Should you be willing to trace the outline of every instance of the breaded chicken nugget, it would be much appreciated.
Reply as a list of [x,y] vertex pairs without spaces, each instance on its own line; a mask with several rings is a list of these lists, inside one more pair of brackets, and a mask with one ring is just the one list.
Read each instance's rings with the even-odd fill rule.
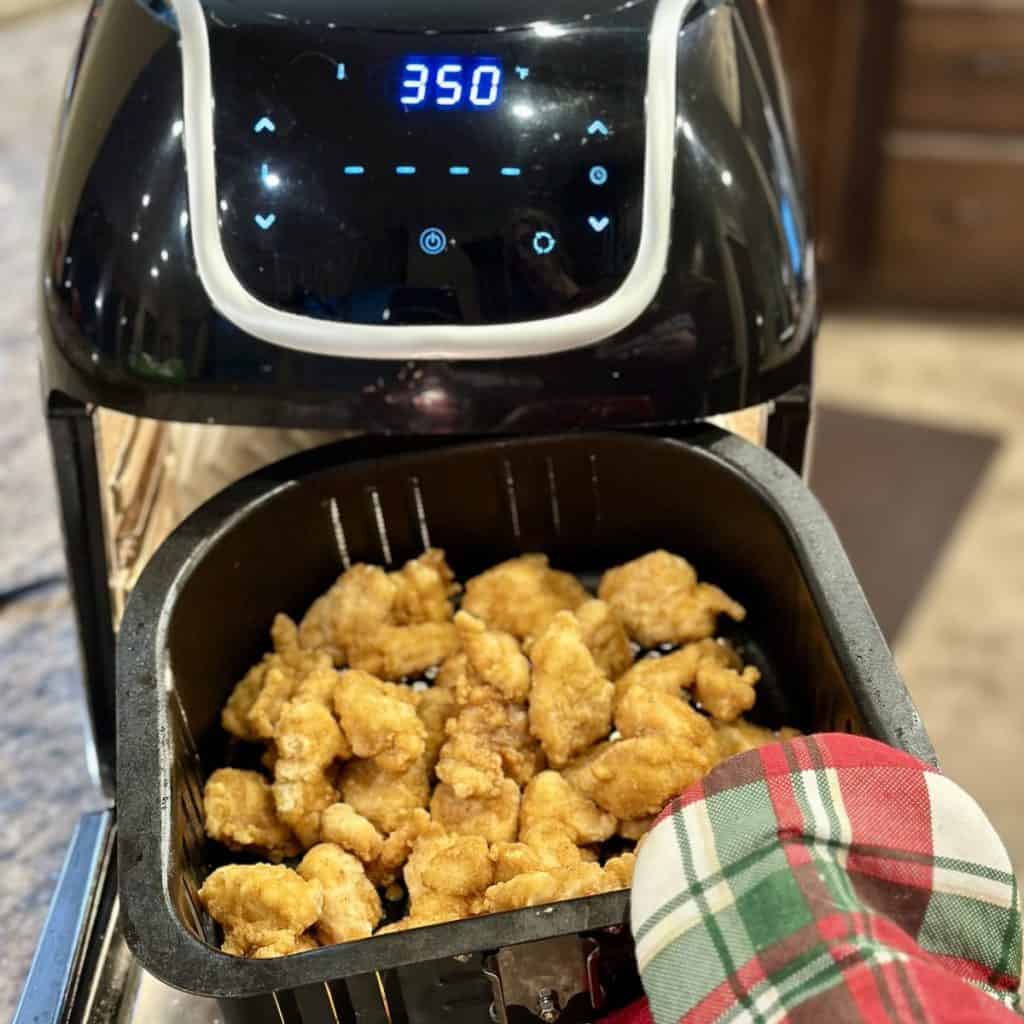
[[591,652],[598,667],[609,679],[616,680],[633,665],[633,653],[626,630],[610,605],[601,600],[588,600],[574,611],[580,624],[584,641]]
[[417,677],[430,668],[437,666],[458,649],[458,634],[452,622],[428,622],[406,626],[386,624],[351,637],[347,648],[350,666],[386,680],[399,680]]
[[342,673],[335,694],[335,709],[342,727],[355,755],[361,758],[374,758],[383,770],[396,774],[402,773],[423,757],[425,748],[426,728],[417,713],[411,692],[406,688],[385,682],[363,671],[348,670]]
[[215,771],[207,781],[204,791],[204,811],[206,832],[209,837],[236,851],[249,851],[263,854],[274,862],[296,855],[300,849],[297,839],[291,831],[278,817],[270,785],[258,772],[223,768]]
[[383,833],[391,833],[401,828],[417,808],[427,808],[430,798],[429,775],[425,760],[420,759],[399,775],[385,772],[375,760],[353,761],[346,765],[341,774],[339,783],[342,797],[358,813],[369,820]]
[[315,927],[317,938],[325,945],[355,940],[369,937],[382,917],[382,909],[378,893],[367,877],[362,863],[354,856],[333,843],[320,843],[308,851],[298,866],[297,873],[309,882],[318,882],[323,889],[323,906]]
[[482,837],[490,843],[514,840],[517,834],[520,799],[520,790],[513,780],[505,778],[501,783],[497,793],[494,797],[459,799],[449,785],[441,783],[435,788],[430,807],[432,820],[448,832],[461,835],[474,835]]
[[384,837],[368,819],[359,814],[347,803],[336,803],[327,808],[323,814],[321,825],[321,835],[324,842],[335,844],[357,856],[363,864],[370,864],[380,857],[385,841]]
[[462,608],[485,622],[488,627],[510,633],[520,640],[539,636],[557,612],[576,608],[590,597],[574,576],[550,569],[547,556],[540,554],[529,554],[504,562],[471,579],[466,585]]
[[723,613],[738,621],[745,619],[746,610],[717,587],[699,582],[696,572],[685,559],[659,550],[606,572],[599,587],[599,596],[612,606],[632,638],[644,647],[653,647],[663,643],[685,643],[710,637],[714,631],[718,614]]
[[396,588],[395,600],[392,609],[392,619],[397,626],[431,622],[443,622],[452,620],[454,608],[451,600],[460,590],[453,572],[446,562],[444,550],[429,549],[417,558],[406,563],[400,571],[392,573],[390,577]]
[[263,957],[294,952],[300,936],[317,921],[323,908],[324,898],[320,882],[309,882],[287,866],[255,865],[227,865],[216,870],[207,878],[199,892],[199,898],[205,908],[224,930],[223,951],[237,956]]
[[557,768],[564,766],[575,756],[610,733],[614,687],[597,666],[583,639],[581,627],[572,613],[564,611],[558,613],[532,647],[533,681],[529,713],[531,733],[539,740],[550,763]]

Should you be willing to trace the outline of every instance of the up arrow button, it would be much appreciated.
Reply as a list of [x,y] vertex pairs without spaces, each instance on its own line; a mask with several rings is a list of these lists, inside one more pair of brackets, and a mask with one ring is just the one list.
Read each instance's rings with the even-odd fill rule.
[[609,130],[606,124],[600,120],[594,120],[587,129],[588,135],[593,136],[599,134],[603,136],[608,136]]
[[253,129],[254,133],[260,133],[266,131],[273,133],[276,132],[276,124],[268,117],[264,116],[257,120]]

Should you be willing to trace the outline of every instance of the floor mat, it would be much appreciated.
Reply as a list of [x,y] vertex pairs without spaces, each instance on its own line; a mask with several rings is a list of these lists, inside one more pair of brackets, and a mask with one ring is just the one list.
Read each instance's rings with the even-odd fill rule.
[[948,430],[920,423],[864,415],[822,404],[818,409],[811,484],[833,520],[887,638],[893,643],[939,557],[1000,444],[997,436]]

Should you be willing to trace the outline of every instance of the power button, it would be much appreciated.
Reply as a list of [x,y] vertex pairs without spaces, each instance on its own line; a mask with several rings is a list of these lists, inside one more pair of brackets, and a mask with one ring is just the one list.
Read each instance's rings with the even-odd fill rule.
[[448,244],[448,240],[444,231],[436,227],[428,227],[421,234],[419,240],[420,247],[423,252],[428,255],[433,256],[443,253],[446,249]]

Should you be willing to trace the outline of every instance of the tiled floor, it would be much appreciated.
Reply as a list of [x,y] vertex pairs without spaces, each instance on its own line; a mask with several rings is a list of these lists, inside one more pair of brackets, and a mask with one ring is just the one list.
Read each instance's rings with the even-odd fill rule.
[[[1017,750],[1024,732],[1024,707],[1019,668],[1024,659],[1024,329],[1012,324],[949,325],[935,322],[834,318],[825,326],[820,359],[821,396],[848,409],[997,435],[1002,443],[935,568],[923,594],[906,621],[896,652],[948,771],[978,796],[1003,832],[1019,863],[1024,865],[1024,815]],[[0,267],[6,287],[0,307],[0,372],[5,406],[0,422],[0,592],[60,569],[61,562],[48,465],[39,416],[34,354],[35,248],[47,147],[63,76],[83,12],[75,5],[0,26],[0,95]],[[64,592],[57,588],[0,609],[0,672],[8,689],[0,729],[0,808],[0,910],[7,936],[0,958],[0,1017],[13,1009],[72,825],[80,810],[99,801],[87,778],[79,719],[74,644]]]

